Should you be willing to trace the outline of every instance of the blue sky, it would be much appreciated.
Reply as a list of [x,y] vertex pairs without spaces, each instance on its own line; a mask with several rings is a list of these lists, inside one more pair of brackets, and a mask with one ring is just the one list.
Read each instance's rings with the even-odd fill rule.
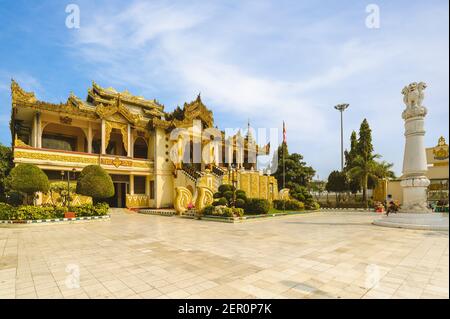
[[[440,134],[448,138],[449,34],[448,1],[200,1],[12,1],[0,0],[0,17],[2,24],[0,31],[0,143],[10,144],[8,123],[11,105],[9,86],[12,77],[26,89],[35,91],[39,99],[54,102],[65,101],[71,91],[84,99],[92,80],[105,87],[112,86],[119,90],[127,89],[134,94],[157,99],[166,106],[166,111],[193,99],[201,92],[203,101],[213,110],[218,127],[245,127],[249,118],[253,127],[277,127],[281,129],[282,120],[286,121],[289,150],[304,155],[306,161],[316,169],[321,178],[340,166],[339,131],[339,116],[332,106],[344,102],[351,104],[345,115],[345,146],[352,129],[357,129],[363,118],[367,118],[372,128],[375,150],[387,161],[395,163],[395,171],[400,174],[403,154],[402,87],[413,81],[426,81],[428,86],[424,103],[428,108],[426,146],[434,146]],[[80,29],[67,29],[65,7],[71,3],[78,4],[81,14]],[[380,29],[366,28],[366,5],[376,3],[380,9]]]

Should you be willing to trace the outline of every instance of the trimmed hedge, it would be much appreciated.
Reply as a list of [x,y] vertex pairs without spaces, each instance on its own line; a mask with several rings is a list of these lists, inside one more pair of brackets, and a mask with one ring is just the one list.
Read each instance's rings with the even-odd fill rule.
[[247,200],[245,209],[245,213],[248,214],[267,214],[270,208],[270,203],[269,201],[265,199],[255,198],[251,198]]
[[[41,206],[36,206],[26,205],[15,207],[4,203],[0,203],[0,220],[24,220],[47,219],[63,218],[66,211],[67,213],[67,207]],[[76,217],[104,216],[108,213],[109,206],[105,203],[100,203],[95,205],[88,204],[77,206],[72,206],[70,210],[76,213]]]
[[14,190],[25,194],[28,196],[32,195],[36,192],[42,192],[46,193],[49,189],[49,181],[47,176],[40,168],[35,165],[31,164],[19,164],[11,170],[10,174],[9,179],[10,188]]
[[220,193],[224,193],[228,191],[234,191],[235,189],[235,187],[231,185],[227,184],[223,184],[218,187],[218,192]]
[[246,200],[245,200],[241,198],[237,198],[235,204],[236,207],[241,208],[245,208],[246,204]]
[[103,168],[98,165],[89,165],[84,168],[81,172],[77,182],[76,193],[82,195],[93,197],[94,203],[101,199],[113,197],[115,192],[113,183],[110,175]]
[[273,207],[278,210],[303,210],[306,208],[305,207],[304,203],[294,199],[290,199],[292,200],[274,200],[273,203]]

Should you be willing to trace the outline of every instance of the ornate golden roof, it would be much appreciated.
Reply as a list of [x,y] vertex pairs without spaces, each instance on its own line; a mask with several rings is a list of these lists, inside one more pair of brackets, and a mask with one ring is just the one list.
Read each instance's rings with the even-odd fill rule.
[[17,102],[33,103],[37,101],[37,100],[34,93],[32,92],[26,92],[20,87],[16,81],[12,79],[11,82],[11,91],[13,106],[14,108],[14,103]]
[[127,90],[119,92],[113,88],[103,88],[94,82],[93,81],[92,86],[88,91],[88,100],[91,99],[94,105],[100,104],[107,105],[114,105],[118,99],[125,104],[129,104],[138,106],[143,108],[146,114],[154,116],[164,116],[164,106],[157,102],[156,99],[150,100],[145,99],[141,96],[134,96]]
[[183,112],[183,120],[174,119],[173,122],[176,127],[181,127],[187,125],[192,125],[193,120],[198,119],[202,121],[206,127],[212,128],[214,124],[213,114],[203,103],[201,99],[200,94],[198,94],[197,98],[193,101],[189,103],[184,103]]
[[[11,84],[12,104],[13,108],[27,107],[35,109],[53,111],[61,113],[66,113],[70,115],[80,115],[89,118],[104,118],[119,112],[126,120],[135,125],[145,126],[150,118],[155,117],[160,117],[165,114],[163,110],[164,106],[160,104],[155,100],[146,100],[141,97],[132,96],[127,90],[120,93],[111,88],[105,89],[93,82],[92,88],[88,89],[88,97],[86,103],[71,92],[66,102],[57,104],[45,102],[37,100],[33,92],[26,92],[20,87],[16,81],[12,80]],[[137,106],[141,108],[143,114],[137,114],[133,112],[127,107],[129,105]]]

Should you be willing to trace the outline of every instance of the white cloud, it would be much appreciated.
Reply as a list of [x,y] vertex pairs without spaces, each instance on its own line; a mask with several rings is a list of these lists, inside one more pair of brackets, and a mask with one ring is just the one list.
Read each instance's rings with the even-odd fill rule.
[[[291,151],[303,152],[307,161],[325,175],[333,168],[339,167],[339,149],[338,118],[331,106],[341,102],[351,102],[351,108],[346,114],[346,130],[357,129],[363,117],[368,117],[373,127],[376,150],[384,155],[384,159],[395,162],[398,171],[401,166],[402,133],[400,89],[403,85],[429,76],[448,84],[448,62],[443,62],[443,57],[448,57],[448,49],[444,49],[440,35],[429,34],[429,28],[410,30],[416,20],[430,25],[435,22],[424,18],[431,16],[423,7],[405,14],[410,18],[400,26],[398,20],[403,14],[394,10],[383,14],[382,29],[370,33],[363,26],[364,15],[360,24],[343,22],[349,18],[341,13],[322,19],[309,18],[306,14],[298,24],[290,17],[284,20],[271,17],[274,7],[265,3],[247,3],[228,7],[217,4],[148,2],[135,1],[123,10],[93,11],[86,19],[72,45],[75,53],[90,65],[97,76],[96,80],[127,87],[133,86],[158,98],[159,92],[176,95],[171,99],[179,104],[192,98],[201,90],[203,98],[216,114],[220,114],[220,122],[244,124],[250,116],[254,125],[260,127],[280,127],[282,120],[286,120]],[[436,18],[436,10],[430,8],[432,16]]]

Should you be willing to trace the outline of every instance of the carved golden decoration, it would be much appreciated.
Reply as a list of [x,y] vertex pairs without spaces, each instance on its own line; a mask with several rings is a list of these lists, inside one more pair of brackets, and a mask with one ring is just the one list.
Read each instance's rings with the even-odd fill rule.
[[172,122],[170,121],[163,120],[158,118],[154,118],[149,121],[150,126],[154,128],[157,127],[165,129],[169,128],[172,124]]
[[189,205],[192,204],[192,193],[185,187],[180,186],[175,188],[176,194],[174,202],[174,207],[177,212],[177,213],[181,215],[187,211]]
[[433,149],[433,154],[435,159],[438,160],[444,160],[449,158],[449,150],[444,137],[442,136],[441,136],[438,141],[438,145]]
[[438,145],[436,146],[448,146],[446,143],[446,141],[444,137],[442,136],[441,136],[438,141]]
[[149,196],[142,194],[136,194],[130,195],[132,194],[127,194],[126,197],[126,207],[129,208],[140,208],[149,207]]
[[200,93],[196,99],[190,103],[185,103],[183,109],[183,114],[184,118],[181,121],[174,118],[173,122],[176,127],[181,127],[192,124],[193,120],[199,119],[208,127],[213,127],[214,121],[213,117],[213,113],[205,106],[201,100]]
[[284,188],[279,191],[279,196],[277,197],[281,200],[289,200],[290,198],[289,191],[291,191],[287,188]]
[[203,210],[205,207],[212,204],[214,200],[213,197],[213,191],[209,187],[201,186],[197,186],[197,195],[195,203],[195,208],[199,211]]
[[67,116],[60,116],[60,123],[68,125],[71,125],[72,123],[72,118],[71,118]]
[[14,150],[14,158],[30,159],[41,160],[55,161],[62,162],[79,163],[88,164],[98,164],[98,159],[95,157],[88,157],[68,155],[62,154],[58,154],[39,152],[32,152],[20,151]]
[[[62,206],[62,202],[58,200],[61,196],[57,193],[53,194],[43,194],[42,197],[42,204]],[[78,194],[71,194],[72,200],[70,205],[73,206],[81,205],[86,204],[92,204],[92,198],[87,196],[83,196]]]
[[119,129],[122,135],[122,138],[124,146],[126,152],[128,152],[128,126],[129,125],[116,122],[105,121],[105,145],[109,144],[111,132],[113,128],[118,129]]
[[141,118],[140,114],[135,114],[130,111],[129,110],[129,109],[124,106],[121,101],[119,97],[115,105],[105,105],[101,103],[96,107],[96,112],[99,117],[103,119],[113,115],[113,114],[118,113],[122,115],[129,123],[136,124]]
[[127,90],[120,92],[112,88],[104,89],[93,81],[92,88],[88,90],[88,94],[95,102],[95,104],[101,103],[106,104],[112,104],[119,99],[125,103],[127,103],[139,106],[143,108],[144,113],[153,116],[157,116],[159,117],[164,115],[163,108],[164,110],[164,106],[158,103],[155,99],[151,100],[144,99],[142,96],[134,96]]
[[140,168],[146,168],[150,169],[153,168],[153,163],[151,162],[143,162],[133,161],[132,164],[133,167]]
[[15,80],[11,80],[11,85],[12,103],[14,106],[17,102],[34,103],[37,101],[34,92],[27,92],[22,89]]
[[15,136],[14,145],[16,147],[22,147],[29,148],[32,147],[28,145],[17,137],[17,135]]
[[101,163],[102,165],[106,165],[115,166],[116,168],[122,166],[127,167],[131,167],[133,166],[133,162],[130,160],[124,160],[117,157],[113,158],[103,158],[105,157],[101,158]]

